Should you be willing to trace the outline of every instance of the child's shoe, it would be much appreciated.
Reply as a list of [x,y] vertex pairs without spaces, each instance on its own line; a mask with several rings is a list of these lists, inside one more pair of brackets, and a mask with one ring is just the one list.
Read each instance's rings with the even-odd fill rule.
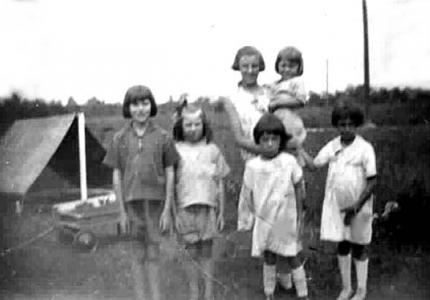
[[292,289],[293,285],[292,281],[292,277],[291,273],[278,273],[277,276],[277,281],[283,289],[288,290]]
[[338,300],[349,300],[351,297],[353,293],[351,287],[351,256],[350,254],[348,255],[338,255],[338,261],[342,282],[342,290],[337,299]]
[[363,261],[358,260],[354,260],[356,268],[357,282],[357,289],[355,294],[351,300],[364,300],[366,296],[367,291],[367,287],[368,265],[368,259],[367,259]]
[[301,299],[308,299],[308,293],[306,277],[305,272],[303,265],[293,270],[292,271],[292,276],[296,290],[297,296]]
[[263,276],[264,292],[266,296],[266,299],[273,299],[276,283],[276,265],[273,265],[263,264]]

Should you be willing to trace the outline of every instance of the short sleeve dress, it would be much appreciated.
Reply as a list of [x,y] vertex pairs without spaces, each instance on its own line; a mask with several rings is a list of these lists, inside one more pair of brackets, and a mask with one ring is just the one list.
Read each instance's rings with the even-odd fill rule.
[[176,190],[178,213],[177,211],[178,224],[181,225],[177,229],[182,238],[185,242],[192,243],[199,241],[212,239],[217,234],[215,211],[218,205],[218,180],[226,177],[230,171],[230,169],[218,147],[215,144],[202,141],[195,144],[180,142],[176,142],[176,148],[179,153],[180,158],[177,170]]
[[[253,140],[253,130],[255,126],[263,114],[268,111],[269,97],[268,89],[262,87],[259,94],[255,95],[247,91],[242,87],[238,86],[236,90],[229,94],[232,102],[236,109],[239,115],[240,121],[244,136],[249,140]],[[241,156],[245,161],[255,156],[255,155],[248,152],[244,150],[241,150]]]
[[322,148],[314,160],[315,165],[320,166],[324,165],[328,163],[329,167],[327,177],[325,191],[321,223],[321,239],[330,241],[339,242],[345,240],[355,243],[365,245],[371,243],[373,212],[373,196],[368,200],[360,211],[352,221],[351,226],[345,226],[343,220],[346,213],[341,213],[341,210],[354,204],[359,200],[360,195],[365,188],[367,182],[367,178],[376,176],[376,164],[375,153],[372,145],[358,134],[351,145],[345,146],[340,142],[340,137],[335,138]]
[[[285,108],[280,108],[273,113],[281,119],[288,134],[292,136],[287,145],[290,148],[296,148],[303,143],[306,137],[306,130],[303,121],[299,115],[291,109]],[[300,77],[295,77],[288,80],[278,81],[274,82],[269,88],[270,92],[270,99],[274,98],[278,95],[284,93],[291,96],[300,101],[304,104],[306,104],[308,100],[307,93],[304,83]]]
[[238,210],[238,230],[248,230],[253,228],[252,237],[252,256],[259,257],[267,250],[283,256],[296,256],[302,249],[299,234],[296,197],[295,192],[294,185],[300,182],[302,178],[302,170],[293,155],[283,152],[271,160],[264,159],[258,156],[247,161],[243,180],[243,184],[240,196]]

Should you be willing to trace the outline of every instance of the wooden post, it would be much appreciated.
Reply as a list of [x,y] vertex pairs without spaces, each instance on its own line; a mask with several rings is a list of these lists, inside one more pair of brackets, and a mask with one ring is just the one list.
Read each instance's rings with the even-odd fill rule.
[[362,0],[363,20],[363,28],[364,50],[364,96],[363,94],[365,105],[365,115],[368,120],[370,116],[370,96],[369,98],[370,90],[369,67],[369,55],[368,32],[368,28],[367,7],[366,0]]
[[86,200],[88,196],[87,189],[87,182],[86,159],[86,155],[85,132],[85,118],[84,113],[80,112],[82,113],[78,113],[78,124],[79,156],[80,178],[80,184],[81,200]]

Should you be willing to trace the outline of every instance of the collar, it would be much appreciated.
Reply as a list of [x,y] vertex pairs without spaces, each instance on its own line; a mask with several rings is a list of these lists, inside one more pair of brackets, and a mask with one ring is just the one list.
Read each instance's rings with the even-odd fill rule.
[[[144,136],[149,132],[151,132],[155,130],[155,125],[152,120],[153,119],[149,119],[148,122],[148,123],[143,136]],[[128,131],[132,131],[130,132],[137,137],[139,137],[133,127],[132,128],[133,121],[129,121],[128,125],[127,126]]]
[[352,147],[350,146],[355,146],[355,145],[360,142],[358,141],[362,138],[357,133],[354,140],[351,144],[347,145],[346,146],[341,143],[340,136],[335,139],[334,145],[333,149],[335,154],[336,155],[341,152],[348,148]]

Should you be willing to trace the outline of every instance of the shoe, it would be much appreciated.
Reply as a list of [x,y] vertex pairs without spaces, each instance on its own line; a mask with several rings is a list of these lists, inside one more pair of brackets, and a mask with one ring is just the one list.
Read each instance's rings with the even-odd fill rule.
[[365,290],[361,288],[357,288],[357,289],[354,295],[351,299],[352,300],[364,300],[366,297],[366,290]]
[[265,300],[274,300],[275,298],[274,299],[274,294],[270,294],[265,296]]

